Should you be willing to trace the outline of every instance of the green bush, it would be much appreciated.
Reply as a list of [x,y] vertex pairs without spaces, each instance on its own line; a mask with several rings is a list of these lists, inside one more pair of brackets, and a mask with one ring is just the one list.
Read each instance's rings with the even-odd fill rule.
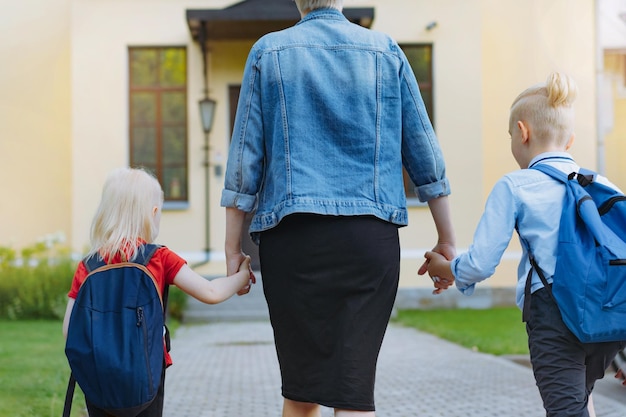
[[[13,248],[0,246],[0,304],[0,318],[13,320],[22,319],[63,319],[67,302],[67,296],[77,264],[72,258],[68,249],[63,247],[58,243],[49,241],[34,244],[22,250],[19,255]],[[170,286],[168,302],[168,313],[171,318],[182,321],[184,310],[186,306],[187,295],[175,286]]]
[[70,287],[76,263],[71,259],[69,251],[55,243],[51,244],[42,242],[28,247],[22,250],[20,256],[11,247],[0,247],[0,312],[0,318],[13,319],[57,319],[63,317],[67,298],[66,295]]
[[172,285],[169,290],[168,299],[167,309],[169,317],[179,321],[183,321],[183,317],[184,311],[186,307],[188,297],[186,293],[185,293],[177,287]]

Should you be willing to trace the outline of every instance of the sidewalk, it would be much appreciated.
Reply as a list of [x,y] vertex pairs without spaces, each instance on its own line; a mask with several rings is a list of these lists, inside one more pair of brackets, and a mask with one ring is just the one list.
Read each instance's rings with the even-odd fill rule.
[[[524,417],[545,415],[530,369],[503,358],[471,351],[416,330],[390,325],[379,357],[376,391],[377,417],[443,416],[450,417],[487,417],[491,416]],[[242,322],[231,321],[181,326],[172,342],[173,367],[168,368],[164,417],[210,417],[281,416],[280,376],[269,321],[258,320]],[[599,392],[593,393],[598,417],[626,417],[626,390],[607,373],[606,381],[624,394],[624,399],[621,403]],[[332,417],[332,410],[323,409],[323,417]]]

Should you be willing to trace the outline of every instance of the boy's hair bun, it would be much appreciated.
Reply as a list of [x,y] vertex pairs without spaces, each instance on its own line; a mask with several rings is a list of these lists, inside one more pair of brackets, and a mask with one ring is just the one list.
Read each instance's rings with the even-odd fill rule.
[[576,99],[578,90],[576,84],[572,78],[563,73],[553,72],[548,77],[546,81],[546,88],[548,95],[548,104],[553,107],[564,106],[571,106]]

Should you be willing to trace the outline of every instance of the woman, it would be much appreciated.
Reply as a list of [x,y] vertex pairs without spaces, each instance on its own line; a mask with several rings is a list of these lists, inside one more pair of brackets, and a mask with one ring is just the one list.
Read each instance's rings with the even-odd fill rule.
[[374,383],[377,358],[397,292],[400,253],[397,228],[408,224],[402,169],[403,163],[415,184],[419,199],[428,202],[440,238],[434,250],[450,258],[455,254],[453,229],[450,222],[447,196],[450,192],[441,151],[429,120],[412,71],[402,51],[390,37],[350,23],[342,14],[343,0],[295,0],[302,19],[293,27],[264,36],[252,47],[246,63],[231,145],[221,205],[226,207],[226,255],[229,274],[235,271],[243,258],[240,239],[245,213],[256,209],[249,231],[259,246],[263,286],[269,309],[282,376],[283,416],[320,416],[320,404],[335,409],[335,416],[374,416]]

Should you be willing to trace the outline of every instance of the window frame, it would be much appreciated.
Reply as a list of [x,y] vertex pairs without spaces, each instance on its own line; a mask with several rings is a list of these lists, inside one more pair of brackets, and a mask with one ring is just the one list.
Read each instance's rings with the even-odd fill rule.
[[[189,181],[190,177],[189,166],[189,129],[188,125],[189,113],[188,103],[189,91],[189,80],[188,49],[186,45],[156,45],[152,46],[128,46],[128,56],[128,137],[129,167],[141,167],[148,170],[156,176],[165,192],[164,210],[183,210],[189,208],[190,192]],[[182,52],[184,56],[184,83],[179,86],[171,86],[163,85],[159,82],[155,85],[146,86],[133,84],[133,53],[138,50],[155,51],[157,55],[156,66],[153,70],[158,80],[161,69],[160,62],[158,58],[163,51],[170,50],[177,50]],[[155,128],[154,138],[156,142],[154,146],[155,158],[154,167],[139,163],[135,163],[135,136],[134,129],[141,126],[141,123],[135,123],[134,112],[137,110],[133,104],[133,98],[142,93],[155,94],[154,122],[152,127],[149,123],[142,126]],[[182,138],[183,143],[181,153],[182,157],[178,163],[168,163],[164,161],[163,150],[165,143],[164,130],[168,127],[181,128],[185,131]],[[173,122],[165,121],[163,115],[163,96],[169,93],[183,93],[182,101],[184,108],[184,120]],[[183,188],[181,198],[172,198],[168,196],[167,187],[165,183],[165,172],[168,167],[176,166],[183,171]]]

